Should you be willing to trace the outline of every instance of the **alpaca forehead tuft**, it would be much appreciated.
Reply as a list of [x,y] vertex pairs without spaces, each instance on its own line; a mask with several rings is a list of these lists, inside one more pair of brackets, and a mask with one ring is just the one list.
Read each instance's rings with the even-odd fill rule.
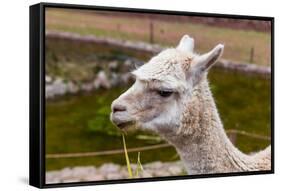
[[133,73],[138,79],[145,80],[154,80],[172,82],[174,83],[174,81],[184,80],[186,71],[182,70],[184,69],[183,65],[186,64],[186,60],[190,60],[194,55],[191,53],[186,53],[179,51],[175,49],[168,49],[163,51],[156,56],[152,58],[149,62],[145,64],[141,67],[134,71]]

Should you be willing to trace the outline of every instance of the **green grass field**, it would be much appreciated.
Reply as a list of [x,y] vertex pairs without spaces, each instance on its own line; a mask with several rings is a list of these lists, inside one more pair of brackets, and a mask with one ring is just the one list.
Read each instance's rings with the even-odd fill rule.
[[[195,38],[195,48],[198,53],[203,53],[209,50],[217,44],[221,43],[225,44],[225,50],[223,58],[242,62],[249,62],[251,49],[254,48],[254,63],[260,65],[265,65],[269,66],[271,62],[271,35],[268,33],[248,30],[241,30],[210,26],[199,24],[154,20],[154,39],[155,43],[168,46],[175,46],[184,34],[188,34]],[[60,9],[48,8],[46,12],[46,30],[64,31],[78,33],[84,35],[92,35],[136,41],[149,41],[149,25],[151,20],[142,18],[132,17],[130,18],[122,16],[109,16],[97,14],[93,11],[66,10]]]

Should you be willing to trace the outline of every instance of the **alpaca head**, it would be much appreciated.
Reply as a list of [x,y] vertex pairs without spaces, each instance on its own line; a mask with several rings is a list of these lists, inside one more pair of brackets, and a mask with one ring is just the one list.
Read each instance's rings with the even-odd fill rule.
[[217,60],[222,54],[224,46],[220,44],[206,54],[198,55],[193,52],[194,44],[194,40],[187,35],[184,35],[176,48],[167,49],[161,52],[145,64],[132,72],[136,79],[134,84],[128,90],[113,101],[111,117],[112,122],[121,129],[134,125],[138,128],[155,131],[159,133],[172,132],[176,132],[180,125],[181,118],[187,101],[191,99],[193,95],[193,89],[202,81],[208,70]]

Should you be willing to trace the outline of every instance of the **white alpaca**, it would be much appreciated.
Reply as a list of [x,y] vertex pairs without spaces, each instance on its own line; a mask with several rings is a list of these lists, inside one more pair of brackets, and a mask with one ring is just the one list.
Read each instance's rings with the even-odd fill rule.
[[266,170],[271,170],[271,146],[256,154],[247,155],[239,151],[229,140],[224,130],[212,95],[207,80],[207,73],[210,68],[219,58],[223,52],[224,46],[220,44],[208,53],[202,55],[198,55],[193,52],[194,42],[187,34],[181,40],[177,47],[165,50],[160,53],[145,64],[133,72],[136,78],[135,84],[112,103],[112,111],[111,118],[112,122],[122,129],[134,125],[140,128],[150,130],[158,134],[163,137],[175,147],[186,167],[188,174],[195,174],[218,173],[249,171]]

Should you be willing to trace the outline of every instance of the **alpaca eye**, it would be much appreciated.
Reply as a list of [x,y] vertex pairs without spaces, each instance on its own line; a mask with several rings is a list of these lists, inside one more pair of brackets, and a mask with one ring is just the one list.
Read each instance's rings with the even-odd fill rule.
[[172,95],[173,91],[169,90],[160,90],[156,92],[162,97],[170,97],[168,96]]

